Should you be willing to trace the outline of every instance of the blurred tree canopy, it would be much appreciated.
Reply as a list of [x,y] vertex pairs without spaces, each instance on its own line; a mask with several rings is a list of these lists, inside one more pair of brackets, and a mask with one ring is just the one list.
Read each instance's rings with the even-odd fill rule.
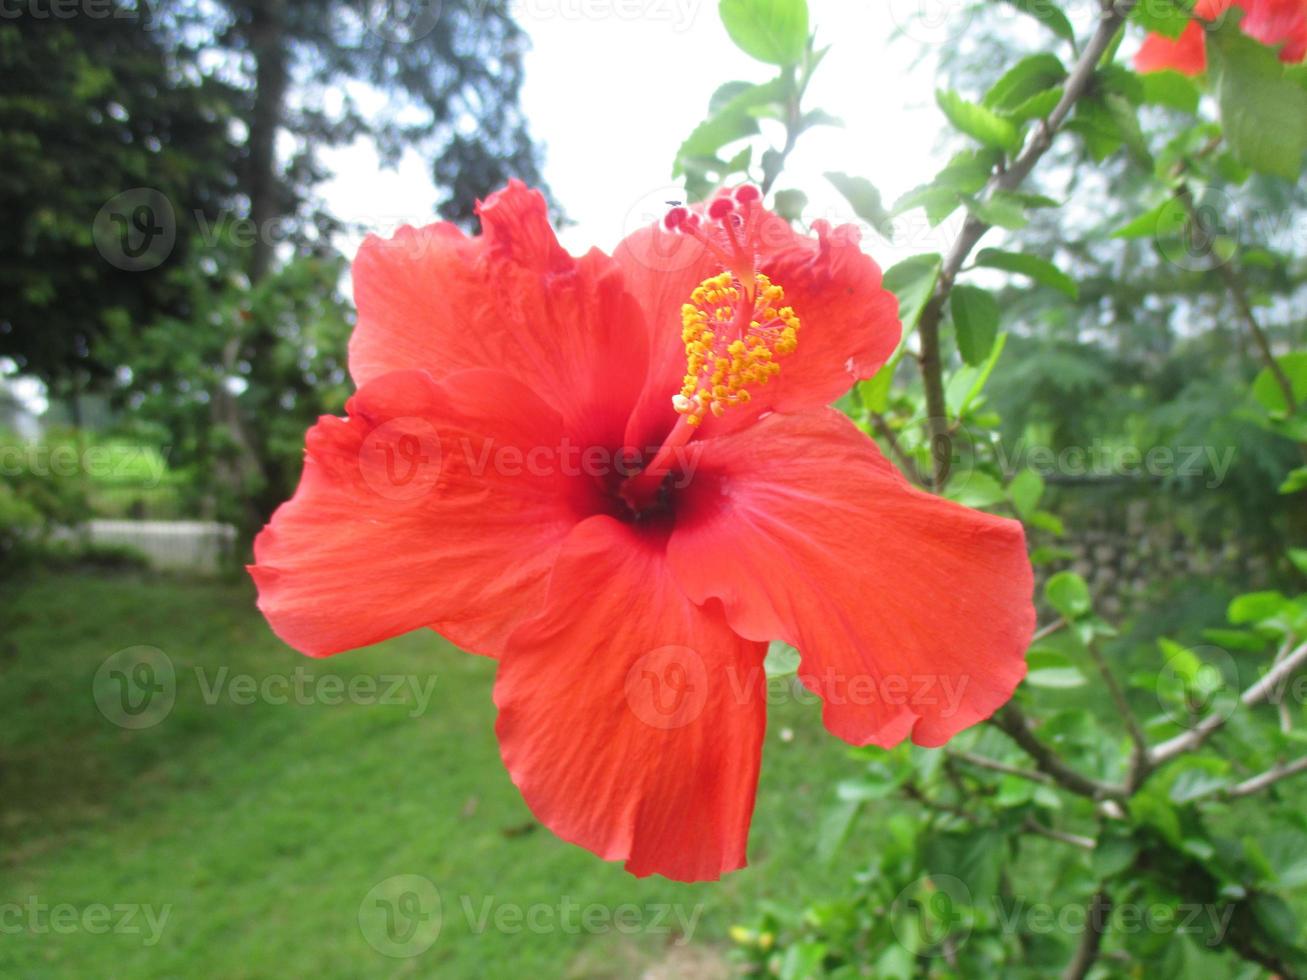
[[337,288],[345,271],[332,237],[346,229],[316,193],[329,174],[322,150],[369,140],[388,166],[412,149],[430,161],[440,216],[468,225],[477,200],[514,176],[541,186],[537,153],[518,105],[525,38],[502,0],[446,0],[442,3],[310,2],[303,0],[230,0],[137,6],[113,0],[96,16],[6,18],[0,25],[0,57],[7,82],[0,96],[0,141],[11,164],[0,178],[1,353],[59,393],[107,387],[167,430],[190,462],[221,486],[229,514],[253,530],[294,484],[300,453],[278,429],[298,434],[322,411],[338,411],[344,399],[344,346],[351,319]]

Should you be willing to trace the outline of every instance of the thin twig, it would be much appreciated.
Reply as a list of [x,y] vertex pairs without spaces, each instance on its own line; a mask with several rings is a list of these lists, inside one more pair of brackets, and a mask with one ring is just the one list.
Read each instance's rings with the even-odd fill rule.
[[1150,768],[1150,757],[1148,740],[1124,692],[1096,642],[1090,641],[1086,646],[1106,685],[1119,714],[1122,718],[1132,743],[1131,761],[1126,779],[1126,789],[1132,791],[1139,786],[1147,776]]
[[[1286,700],[1282,698],[1276,704],[1281,732],[1287,734],[1292,730],[1293,722],[1291,710]],[[1292,648],[1292,637],[1281,644],[1272,666],[1279,664],[1286,657]]]
[[[1207,715],[1188,731],[1156,746],[1150,753],[1150,764],[1155,767],[1183,753],[1199,747],[1213,734],[1225,725],[1229,715],[1218,714]],[[1307,642],[1300,645],[1276,664],[1257,682],[1245,690],[1240,697],[1240,702],[1246,707],[1250,707],[1264,700],[1289,676],[1307,660]]]
[[1282,780],[1307,771],[1307,756],[1289,763],[1278,765],[1256,776],[1250,778],[1224,791],[1220,796],[1230,799],[1240,798],[1255,794]]
[[1023,712],[1014,703],[1010,702],[990,719],[991,723],[1007,734],[1029,755],[1039,769],[1050,777],[1059,785],[1072,792],[1094,800],[1125,799],[1128,795],[1125,787],[1110,784],[1088,777],[1069,767],[1056,752],[1037,738]]
[[[923,378],[933,463],[932,487],[938,492],[946,481],[951,454],[949,450],[947,408],[943,386],[940,344],[940,325],[945,307],[957,276],[971,252],[991,226],[970,213],[958,237],[944,261],[935,290],[920,316],[918,328],[920,343],[919,363]],[[1087,93],[1099,62],[1135,4],[1135,0],[1105,1],[1097,29],[1075,64],[1063,87],[1063,95],[1049,116],[1037,126],[1032,137],[1010,166],[990,179],[984,193],[989,197],[992,193],[1017,190],[1052,145],[1054,137],[1065,123],[1079,100]]]
[[[1297,412],[1297,402],[1291,382],[1274,355],[1267,336],[1261,327],[1253,311],[1242,276],[1232,265],[1232,260],[1222,260],[1220,256],[1214,256],[1214,269],[1223,281],[1241,322],[1253,339],[1263,361],[1280,388],[1290,415]],[[1176,196],[1186,210],[1190,226],[1196,237],[1195,244],[1201,249],[1210,249],[1216,238],[1195,206],[1192,193],[1186,183],[1182,182],[1177,187]]]
[[868,410],[867,416],[876,432],[884,439],[892,454],[898,461],[901,467],[913,482],[921,486],[926,486],[926,481],[912,458],[905,451],[885,419],[880,413]]
[[949,753],[955,759],[973,766],[1047,785],[1055,784],[1053,778],[1043,772],[1014,766],[980,755],[962,751]]
[[1037,629],[1030,640],[1032,645],[1054,634],[1068,625],[1066,618],[1059,617],[1057,620]]
[[1027,818],[1024,823],[1024,827],[1032,833],[1079,848],[1092,851],[1096,848],[1096,841],[1092,838],[1074,834],[1049,827],[1032,818]]

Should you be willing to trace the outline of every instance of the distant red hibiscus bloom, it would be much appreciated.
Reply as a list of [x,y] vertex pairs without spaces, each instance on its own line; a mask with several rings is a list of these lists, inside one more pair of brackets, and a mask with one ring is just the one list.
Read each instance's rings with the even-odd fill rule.
[[1206,40],[1204,27],[1198,20],[1214,21],[1232,7],[1239,7],[1245,12],[1239,26],[1244,33],[1266,45],[1278,48],[1280,59],[1287,63],[1299,63],[1307,56],[1307,0],[1199,0],[1194,10],[1197,19],[1190,22],[1180,36],[1174,39],[1153,32],[1148,35],[1135,58],[1136,69],[1142,73],[1172,69],[1191,76],[1202,74],[1206,69]]
[[706,880],[744,865],[765,725],[767,640],[781,638],[804,652],[799,676],[823,700],[826,727],[850,743],[939,745],[1003,705],[1025,673],[1024,654],[1033,630],[1032,576],[1019,523],[964,508],[912,488],[853,423],[827,404],[884,363],[901,336],[895,302],[850,225],[805,238],[761,205],[757,189],[746,187],[630,235],[610,257],[596,250],[576,259],[559,247],[540,195],[515,181],[480,205],[483,234],[470,239],[449,223],[366,240],[353,267],[358,323],[350,345],[350,370],[359,387],[342,418],[325,417],[309,432],[302,483],[254,544],[260,607],[277,634],[307,655],[325,656],[428,626],[468,650],[499,659],[495,692],[502,757],[531,810],[559,835],[643,875]]

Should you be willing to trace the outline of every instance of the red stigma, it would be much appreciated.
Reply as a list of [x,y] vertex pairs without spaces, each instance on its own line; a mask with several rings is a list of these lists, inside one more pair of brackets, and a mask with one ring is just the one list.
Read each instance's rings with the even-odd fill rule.
[[719,221],[734,210],[734,203],[729,197],[719,197],[710,204],[707,212],[710,218]]
[[735,194],[735,199],[742,205],[746,205],[751,202],[759,200],[762,196],[760,191],[755,185],[745,184],[736,189]]
[[664,218],[664,223],[667,229],[674,231],[681,227],[686,221],[689,216],[688,210],[684,207],[679,206],[671,209]]

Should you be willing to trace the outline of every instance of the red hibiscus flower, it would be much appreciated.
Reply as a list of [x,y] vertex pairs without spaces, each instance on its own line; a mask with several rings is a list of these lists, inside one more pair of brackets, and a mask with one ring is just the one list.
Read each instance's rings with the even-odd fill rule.
[[497,731],[506,767],[534,813],[558,834],[640,874],[707,880],[744,865],[765,724],[767,640],[780,637],[803,652],[800,677],[823,700],[826,727],[851,743],[939,745],[1003,705],[1025,673],[1024,654],[1033,629],[1032,576],[1019,523],[970,510],[914,489],[831,401],[884,363],[900,338],[895,302],[851,226],[804,237],[763,207],[751,186],[629,236],[610,257],[596,250],[575,259],[557,244],[540,195],[515,182],[480,205],[483,235],[471,239],[447,223],[366,240],[353,267],[358,318],[349,366],[360,390],[347,403],[347,419],[324,417],[308,434],[303,481],[254,544],[260,607],[277,634],[307,655],[324,656],[429,626],[467,650],[497,658]]
[[1287,63],[1299,63],[1307,56],[1307,0],[1199,0],[1194,10],[1197,19],[1190,22],[1180,36],[1174,39],[1153,32],[1148,35],[1135,58],[1136,69],[1142,73],[1172,69],[1191,76],[1202,74],[1206,69],[1205,26],[1199,21],[1214,21],[1232,7],[1239,7],[1245,12],[1239,26],[1244,33],[1264,44],[1278,49],[1280,59]]

